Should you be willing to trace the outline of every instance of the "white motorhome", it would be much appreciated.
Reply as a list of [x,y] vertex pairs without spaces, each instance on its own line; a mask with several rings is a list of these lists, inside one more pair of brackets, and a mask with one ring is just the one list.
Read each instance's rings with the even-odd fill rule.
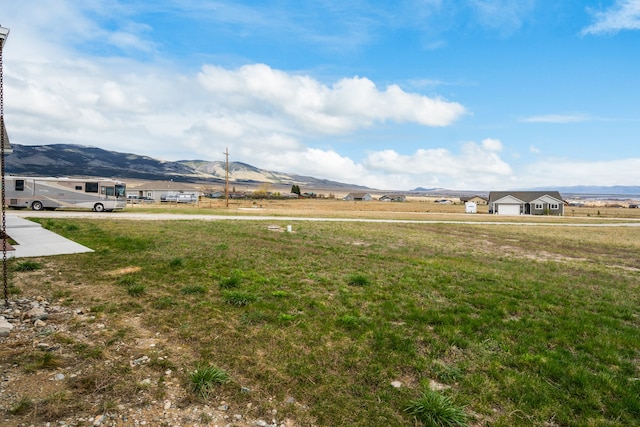
[[118,210],[126,207],[126,183],[110,179],[100,178],[86,178],[82,179],[70,178],[32,177],[5,176],[5,205],[11,208],[30,208],[36,211],[45,210],[53,210],[57,208],[81,208],[90,209],[97,212]]

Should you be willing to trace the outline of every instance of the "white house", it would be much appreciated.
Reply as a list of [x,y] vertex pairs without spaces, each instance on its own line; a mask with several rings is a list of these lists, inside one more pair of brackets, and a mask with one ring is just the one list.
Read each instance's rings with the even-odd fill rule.
[[372,196],[368,193],[353,192],[355,193],[350,193],[346,195],[343,199],[343,200],[350,201],[369,201],[373,200]]
[[564,214],[564,201],[558,191],[513,191],[515,192],[498,191],[489,193],[489,212],[501,215],[558,215],[560,216]]

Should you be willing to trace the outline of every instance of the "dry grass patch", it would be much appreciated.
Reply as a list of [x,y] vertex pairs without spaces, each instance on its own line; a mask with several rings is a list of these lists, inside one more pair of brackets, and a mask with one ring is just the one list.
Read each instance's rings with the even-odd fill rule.
[[104,274],[108,276],[121,276],[129,274],[133,274],[142,271],[142,267],[136,266],[127,266],[129,267],[125,267],[110,271],[105,271]]

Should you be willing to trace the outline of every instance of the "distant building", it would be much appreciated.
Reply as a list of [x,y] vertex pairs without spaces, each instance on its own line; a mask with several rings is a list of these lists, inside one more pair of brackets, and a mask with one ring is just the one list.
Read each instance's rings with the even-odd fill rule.
[[558,191],[515,191],[511,192],[505,191],[489,192],[489,212],[502,215],[564,215],[564,201]]
[[380,201],[403,202],[407,201],[406,200],[406,196],[405,196],[401,194],[387,194],[389,195],[384,195],[379,198]]
[[157,202],[166,201],[177,201],[179,198],[185,200],[188,198],[191,201],[197,200],[202,194],[195,186],[185,183],[170,181],[155,181],[132,187],[127,187],[127,195],[130,196],[144,197],[152,199]]
[[346,195],[343,199],[343,200],[350,201],[369,201],[373,200],[372,196],[368,193],[353,192],[355,193],[350,193]]
[[488,199],[484,197],[476,195],[469,198],[460,197],[461,202],[465,203],[468,202],[472,202],[476,204],[477,205],[487,205],[488,203]]

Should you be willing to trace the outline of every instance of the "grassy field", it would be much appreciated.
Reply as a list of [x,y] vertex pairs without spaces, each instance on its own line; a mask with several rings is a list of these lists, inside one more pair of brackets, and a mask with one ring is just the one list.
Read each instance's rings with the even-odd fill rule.
[[[178,368],[186,376],[197,367],[214,366],[229,377],[199,398],[219,398],[266,413],[273,408],[303,425],[338,426],[427,426],[430,418],[444,425],[627,426],[640,425],[640,227],[604,228],[510,225],[423,224],[251,221],[130,221],[115,219],[38,219],[45,227],[94,249],[96,253],[42,258],[47,270],[61,272],[65,281],[41,280],[30,290],[72,305],[87,305],[107,318],[122,319],[139,315],[147,327],[170,339],[170,359],[163,363]],[[278,210],[281,215],[304,212],[302,204]],[[425,216],[425,212],[400,212],[397,217]],[[276,209],[265,204],[264,211],[272,215]],[[380,212],[367,216],[382,217],[391,214]],[[282,231],[291,223],[294,233]],[[105,394],[94,399],[116,399]]]
[[[126,210],[134,212],[185,212],[201,214],[240,215],[267,215],[317,217],[336,217],[419,220],[432,219],[450,219],[470,221],[562,221],[562,218],[550,216],[527,216],[515,217],[511,216],[501,217],[494,214],[487,218],[488,206],[478,206],[478,215],[466,214],[464,204],[459,203],[447,205],[435,203],[435,198],[414,198],[405,203],[372,201],[365,202],[324,199],[251,200],[230,200],[228,204],[222,199],[203,199],[196,205],[190,206],[174,203],[138,204],[129,204]],[[593,220],[629,219],[640,220],[640,209],[597,207],[572,207],[566,206],[564,219]]]

